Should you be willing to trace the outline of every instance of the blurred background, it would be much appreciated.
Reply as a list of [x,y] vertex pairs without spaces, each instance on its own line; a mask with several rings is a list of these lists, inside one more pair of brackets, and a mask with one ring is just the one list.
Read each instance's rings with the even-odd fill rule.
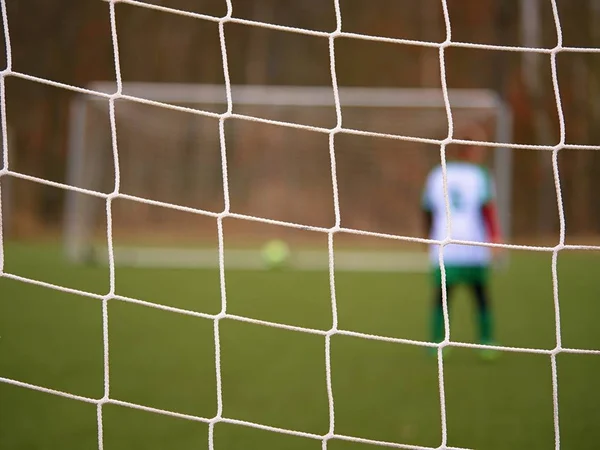
[[[82,87],[94,81],[115,81],[115,68],[107,4],[95,0],[50,2],[38,0],[24,0],[7,4],[14,71]],[[217,23],[118,3],[116,10],[121,72],[124,81],[224,84]],[[449,88],[493,88],[510,106],[514,119],[513,142],[552,145],[558,142],[558,117],[548,54],[535,57],[524,53],[450,47],[446,52],[446,75]],[[434,145],[425,161],[414,159],[415,148],[393,152],[388,149],[397,142],[387,143],[388,151],[367,151],[373,144],[366,139],[341,155],[339,177],[353,179],[341,187],[341,201],[353,197],[345,212],[363,217],[347,221],[346,226],[411,235],[420,233],[420,220],[412,213],[408,223],[387,205],[406,199],[407,204],[418,201],[420,181],[438,156]],[[65,182],[71,91],[9,76],[6,81],[11,170],[56,181]],[[225,24],[225,31],[231,84],[331,86],[327,39],[237,24]],[[454,41],[514,46],[537,46],[552,49],[557,43],[557,32],[550,1],[539,1],[537,10],[526,12],[525,3],[515,0],[449,0],[448,5]],[[336,40],[336,67],[339,86],[398,87],[440,87],[438,51],[434,48],[342,38]],[[513,152],[512,205],[511,227],[514,240],[530,240],[541,236],[555,240],[559,226],[550,153],[524,150]],[[340,0],[344,31],[380,36],[439,42],[445,39],[445,26],[439,0],[409,1],[380,0],[371,4],[356,0]],[[567,144],[600,145],[599,127],[600,110],[595,99],[600,88],[600,54],[561,52],[556,59]],[[566,150],[560,153],[561,184],[569,238],[594,235],[600,230],[600,210],[598,203],[600,156],[594,151]],[[12,190],[9,237],[56,232],[61,228],[65,192],[32,183],[15,181]],[[279,0],[233,1],[236,17],[328,32],[335,28],[334,3],[315,0],[291,3]],[[599,16],[597,1],[557,1],[564,46],[597,46],[600,36],[596,30]],[[255,165],[243,162],[247,177],[278,163],[258,160],[256,146],[265,148],[264,126],[258,125],[245,135],[245,145],[229,145],[237,160],[255,160]],[[219,17],[227,12],[221,0],[155,1],[150,3]],[[261,203],[265,189],[275,196],[276,175],[247,193],[246,205]],[[306,199],[307,183],[286,198]],[[401,112],[386,115],[389,122],[403,123]],[[127,158],[128,144],[124,138],[119,150],[123,159]],[[272,209],[281,211],[287,201],[274,199]],[[176,178],[176,171],[163,174],[165,184]],[[217,125],[213,122],[210,139],[216,137]],[[396,170],[383,173],[381,167],[392,165]],[[319,222],[320,217],[307,218],[304,223]],[[291,156],[288,161],[295,166],[300,158]],[[261,211],[248,206],[247,210],[259,216]],[[441,136],[447,133],[442,119]],[[142,165],[143,154],[134,158]],[[292,215],[282,220],[298,220]],[[234,173],[232,189],[237,181]]]

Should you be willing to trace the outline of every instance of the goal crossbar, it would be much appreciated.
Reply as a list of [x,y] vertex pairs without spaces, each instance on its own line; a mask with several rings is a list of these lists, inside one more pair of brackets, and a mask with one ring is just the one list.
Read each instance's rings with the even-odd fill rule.
[[[374,107],[441,108],[445,106],[443,90],[433,88],[392,88],[362,87],[339,87],[338,92],[341,106],[352,107]],[[231,85],[232,103],[242,105],[303,106],[335,106],[333,88],[326,86],[277,86],[255,85]],[[132,82],[124,82],[122,91],[124,95],[160,102],[169,103],[227,104],[225,85],[211,84]],[[450,106],[456,108],[483,108],[494,109],[506,115],[504,102],[496,92],[486,89],[457,89],[447,89]],[[89,90],[109,95],[116,93],[115,83],[96,82],[88,86]],[[91,99],[101,100],[101,97],[85,96]]]

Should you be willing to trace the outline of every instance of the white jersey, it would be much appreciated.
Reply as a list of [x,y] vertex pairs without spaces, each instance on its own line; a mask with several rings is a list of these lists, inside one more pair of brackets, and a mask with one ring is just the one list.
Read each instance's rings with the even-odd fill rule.
[[[451,239],[481,242],[487,242],[487,233],[481,207],[493,198],[494,194],[493,184],[486,170],[477,165],[465,162],[448,162],[446,166],[448,193],[452,226]],[[447,225],[446,208],[441,165],[432,170],[428,176],[423,194],[423,208],[432,213],[432,225],[429,238],[436,240],[444,240],[447,236]],[[451,244],[444,247],[444,264],[452,266],[477,266],[489,264],[491,257],[490,247]],[[431,245],[430,250],[430,261],[435,266],[439,266],[439,245]]]

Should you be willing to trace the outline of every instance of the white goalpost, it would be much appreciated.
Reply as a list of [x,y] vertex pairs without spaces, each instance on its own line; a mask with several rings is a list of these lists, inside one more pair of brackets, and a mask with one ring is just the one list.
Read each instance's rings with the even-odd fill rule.
[[[357,144],[341,137],[334,143],[341,202],[341,224],[368,232],[381,232],[384,219],[388,222],[385,233],[418,236],[420,190],[427,170],[439,162],[439,139],[448,133],[448,122],[442,90],[429,88],[373,88],[339,87],[338,94],[345,127],[338,132],[370,139]],[[335,101],[332,87],[272,86],[231,86],[231,99],[240,116],[228,119],[224,139],[227,146],[230,189],[241,179],[247,180],[240,189],[246,193],[243,201],[232,191],[231,210],[282,224],[299,223],[305,218],[319,222],[333,215],[328,149],[308,134],[301,136],[276,130],[309,130],[318,138],[335,126]],[[129,98],[116,100],[114,109],[121,177],[124,193],[135,195],[137,203],[168,203],[201,214],[205,211],[219,213],[224,207],[222,193],[206,182],[222,173],[217,121],[201,114],[223,114],[227,109],[226,89],[220,85],[208,85],[123,82],[123,92]],[[194,230],[169,216],[169,209],[163,209],[160,218],[142,216],[151,212],[138,206],[114,215],[115,263],[121,265],[189,267],[218,267],[217,248],[203,248],[200,242],[206,231],[200,226]],[[73,99],[70,126],[68,184],[101,192],[111,191],[115,175],[112,166],[112,142],[106,98],[81,95]],[[74,263],[93,259],[107,263],[106,243],[94,239],[103,232],[103,206],[92,197],[69,190],[65,209],[64,247],[67,257]],[[448,97],[456,125],[476,121],[487,124],[495,142],[511,143],[511,112],[494,91],[479,89],[449,89]],[[360,251],[353,249],[336,250],[336,270],[381,271],[423,271],[428,265],[426,255],[421,252]],[[506,236],[509,232],[511,172],[511,150],[499,145],[490,159],[497,180],[500,217]],[[383,197],[396,190],[397,210],[385,218],[365,202],[359,205],[351,199],[350,188],[357,183],[367,196]],[[328,269],[327,252],[301,246],[292,253],[290,265],[299,270]],[[227,268],[258,269],[263,267],[258,249],[237,248],[225,248]],[[162,228],[144,241],[138,237],[136,244],[120,240],[119,230],[131,229],[130,234],[136,234],[133,222],[142,221],[145,234],[152,228],[155,219],[162,222]],[[285,192],[287,196],[266,207],[251,195],[265,190]],[[286,203],[310,191],[310,209],[287,211]],[[181,245],[155,245],[166,237],[189,233],[189,241]],[[97,82],[89,86],[90,91],[111,94],[114,84]],[[380,180],[390,161],[397,166],[398,175],[387,182]],[[306,166],[302,182],[289,164]],[[258,174],[252,158],[261,158],[264,173]],[[244,152],[248,156],[239,164],[231,155]],[[265,188],[266,179],[277,178],[279,173],[288,174]],[[360,172],[380,172],[365,181]],[[273,209],[288,212],[276,217],[268,216]],[[326,222],[321,226],[304,222],[309,228],[326,229]],[[158,198],[154,192],[164,187]],[[190,180],[186,186],[179,178]],[[363,168],[366,160],[371,168]]]

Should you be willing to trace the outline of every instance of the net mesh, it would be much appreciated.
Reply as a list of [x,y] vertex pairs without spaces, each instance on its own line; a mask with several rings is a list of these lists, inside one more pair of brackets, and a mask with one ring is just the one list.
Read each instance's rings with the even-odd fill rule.
[[[331,88],[235,86],[233,100],[237,113],[247,116],[315,126],[325,131],[318,133],[241,120],[226,120],[225,127],[231,210],[248,215],[327,228],[334,223],[332,185],[327,132],[335,123],[335,106],[326,98]],[[187,207],[217,212],[223,208],[223,184],[217,119],[126,101],[118,101],[115,110],[118,132],[121,193]],[[335,137],[335,154],[340,205],[344,227],[410,236],[420,234],[419,195],[428,170],[439,161],[439,146],[420,142],[410,142],[337,133]],[[425,139],[441,138],[447,134],[447,122],[440,91],[429,89],[359,89],[341,89],[342,112],[345,128],[382,133],[393,132]],[[72,106],[85,108],[84,120],[74,118],[71,125],[79,138],[70,145],[71,159],[78,158],[78,169],[68,184],[91,190],[108,193],[114,189],[114,183],[108,103],[79,97]],[[212,225],[203,227],[191,223],[172,209],[158,208],[142,203],[117,202],[113,207],[113,238],[124,245],[135,236],[152,236],[153,242],[209,235],[214,231]],[[219,85],[173,85],[158,83],[124,84],[124,90],[137,90],[140,95],[162,97],[171,104],[203,111],[219,111],[224,105],[209,101],[225,91]],[[491,134],[504,134],[498,98],[487,91],[452,91],[455,120],[460,123],[484,122]],[[79,196],[65,219],[67,223],[80,221],[89,246],[94,235],[104,242],[105,229],[104,214],[98,202],[86,206],[86,196]],[[236,240],[236,233],[229,230],[228,241]],[[74,240],[73,234],[66,234],[66,244]],[[494,170],[494,158],[490,157],[489,166]],[[103,83],[95,83],[92,87],[105,88]],[[394,203],[393,209],[384,206]]]
[[[10,176],[69,190],[103,199],[106,206],[110,290],[106,295],[98,295],[19,276],[4,271],[4,252],[0,250],[0,276],[7,278],[97,299],[102,302],[104,361],[104,392],[101,398],[89,398],[26,383],[14,379],[0,378],[2,382],[97,405],[98,448],[103,449],[103,406],[111,404],[207,423],[209,428],[208,443],[210,449],[214,449],[214,426],[218,423],[235,424],[322,441],[323,449],[333,439],[408,449],[426,449],[431,448],[392,442],[385,442],[338,434],[335,427],[335,399],[332,391],[330,342],[333,335],[339,335],[437,348],[442,439],[438,449],[448,449],[446,412],[443,349],[447,346],[496,349],[502,351],[547,354],[551,361],[552,387],[554,413],[555,447],[560,449],[560,437],[556,356],[560,353],[581,353],[600,354],[597,350],[566,348],[562,346],[557,274],[557,255],[564,249],[600,249],[594,246],[565,245],[565,225],[557,157],[561,149],[597,149],[596,147],[565,144],[565,130],[556,71],[556,55],[561,52],[600,52],[600,49],[563,46],[560,22],[555,0],[551,2],[558,40],[557,45],[551,49],[496,46],[452,41],[450,19],[446,2],[442,0],[446,37],[443,42],[427,42],[385,38],[343,32],[339,0],[334,0],[337,27],[333,32],[320,32],[236,18],[231,0],[227,0],[227,14],[222,17],[213,17],[131,0],[123,0],[119,2],[218,23],[227,101],[227,109],[222,114],[175,106],[132,96],[123,92],[119,61],[119,51],[114,0],[108,2],[115,59],[117,91],[110,94],[75,87],[14,71],[12,65],[9,25],[6,10],[6,1],[2,0],[1,5],[6,44],[7,68],[0,73],[0,107],[3,135],[3,165],[0,176]],[[445,289],[443,295],[446,336],[441,344],[365,334],[338,328],[335,286],[334,235],[339,232],[360,234],[383,238],[446,245],[450,243],[483,244],[452,240],[450,213],[447,238],[440,242],[399,235],[361,231],[341,226],[337,171],[335,154],[337,134],[344,133],[439,145],[442,165],[445,178],[445,150],[449,143],[467,143],[453,139],[454,118],[449,101],[445,73],[445,50],[450,47],[464,47],[495,50],[544,53],[550,56],[553,85],[560,123],[560,141],[552,146],[510,144],[514,148],[532,149],[551,152],[560,221],[560,239],[555,246],[530,246],[495,244],[500,247],[552,253],[552,276],[557,344],[551,349],[520,348],[501,346],[484,346],[451,340]],[[198,417],[121,401],[111,396],[110,385],[108,314],[108,301],[122,301],[212,320],[214,324],[214,336],[216,372],[217,412],[214,417]],[[325,435],[319,435],[239,420],[224,415],[221,376],[220,324],[223,318],[324,336],[325,375],[329,408],[329,430]],[[113,203],[118,197],[213,217],[217,220],[221,298],[221,310],[217,315],[206,314],[159,305],[117,295],[115,291],[115,267],[113,247]],[[327,233],[328,239],[332,324],[329,330],[311,329],[257,320],[227,313],[225,274],[223,220],[229,217]],[[115,177],[113,189],[107,193],[58,183],[12,171],[9,166],[5,95],[5,80],[9,75],[82,93],[103,97],[108,100],[112,150]],[[230,204],[227,158],[226,122],[231,118],[303,129],[327,135],[329,144],[329,161],[334,219],[332,227],[310,226],[231,212]],[[121,99],[190,113],[218,120],[224,209],[218,212],[148,200],[122,192],[121,166],[117,144],[117,119],[114,103]],[[443,139],[429,139],[357,130],[344,127],[335,67],[335,40],[340,36],[401,44],[425,46],[438,49],[443,93],[449,132]],[[335,108],[335,125],[327,129],[259,118],[233,111],[224,24],[228,22],[270,28],[276,30],[324,37],[329,39],[330,66]],[[485,146],[499,146],[494,142],[479,142]],[[444,267],[440,252],[440,264]]]

